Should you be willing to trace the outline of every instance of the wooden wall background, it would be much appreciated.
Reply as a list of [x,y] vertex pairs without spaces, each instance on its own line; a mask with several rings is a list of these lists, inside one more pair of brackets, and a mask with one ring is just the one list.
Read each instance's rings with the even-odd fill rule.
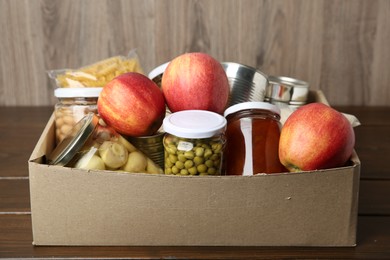
[[185,52],[199,51],[206,52],[221,61],[234,61],[256,67],[270,75],[285,75],[308,81],[312,89],[322,89],[332,105],[390,105],[390,0],[173,0],[0,0],[0,106],[50,105],[55,103],[52,87],[46,73],[49,69],[76,68],[117,54],[126,55],[130,49],[136,48],[145,72]]

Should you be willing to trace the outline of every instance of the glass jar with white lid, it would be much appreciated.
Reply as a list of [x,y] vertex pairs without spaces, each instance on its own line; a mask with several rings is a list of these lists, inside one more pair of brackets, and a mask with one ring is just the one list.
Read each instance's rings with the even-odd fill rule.
[[185,110],[170,114],[164,119],[163,128],[166,133],[163,139],[165,158],[164,170],[165,174],[183,175],[219,175],[223,174],[223,154],[225,143],[225,138],[224,134],[226,127],[226,119],[222,116],[213,112],[202,110]]
[[97,88],[59,88],[55,89],[54,94],[58,101],[55,105],[54,112],[55,117],[56,135],[56,144],[60,143],[69,133],[74,126],[86,115],[91,112],[97,114],[97,103],[99,95],[103,87],[99,87]]

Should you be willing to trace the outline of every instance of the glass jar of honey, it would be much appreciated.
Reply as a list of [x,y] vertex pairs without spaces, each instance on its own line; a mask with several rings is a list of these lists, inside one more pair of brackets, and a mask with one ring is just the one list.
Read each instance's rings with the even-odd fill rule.
[[232,106],[227,109],[224,114],[227,120],[225,157],[226,165],[226,175],[252,175],[262,173],[276,173],[285,172],[286,170],[280,162],[278,154],[279,141],[281,126],[280,121],[280,109],[276,106],[272,104],[264,102],[244,102]]

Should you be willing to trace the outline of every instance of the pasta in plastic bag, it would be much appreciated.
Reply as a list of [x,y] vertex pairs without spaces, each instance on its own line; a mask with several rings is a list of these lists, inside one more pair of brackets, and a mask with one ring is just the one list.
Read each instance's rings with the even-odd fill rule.
[[131,72],[136,72],[144,74],[141,64],[135,50],[131,50],[127,56],[114,56],[97,62],[78,69],[66,69],[52,70],[48,71],[49,77],[55,81],[55,87],[71,88],[94,87],[102,87],[114,78],[124,73]]

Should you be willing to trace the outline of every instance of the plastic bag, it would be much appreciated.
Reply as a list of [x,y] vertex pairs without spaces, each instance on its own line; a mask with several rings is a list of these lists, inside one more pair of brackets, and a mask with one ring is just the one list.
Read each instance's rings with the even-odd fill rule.
[[127,56],[114,56],[97,62],[79,69],[61,69],[48,71],[49,77],[55,81],[55,87],[70,88],[97,87],[102,87],[114,78],[124,73],[131,72],[136,72],[144,74],[144,72],[135,49],[130,51]]

